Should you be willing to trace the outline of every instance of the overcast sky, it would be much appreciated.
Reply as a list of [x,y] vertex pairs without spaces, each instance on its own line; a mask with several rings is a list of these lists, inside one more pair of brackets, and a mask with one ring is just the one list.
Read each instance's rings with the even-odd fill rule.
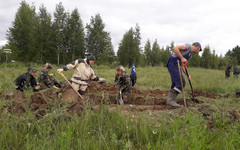
[[[209,44],[211,48],[216,50],[216,54],[225,54],[228,49],[231,49],[237,45],[240,45],[240,0],[61,0],[66,10],[71,12],[74,8],[78,8],[84,25],[89,22],[91,16],[95,15],[96,13],[100,13],[106,25],[106,29],[111,35],[115,51],[117,51],[118,45],[123,35],[130,27],[134,27],[137,22],[141,26],[142,46],[144,46],[148,38],[152,43],[156,38],[161,46],[165,46],[173,41],[177,44],[191,43],[195,41],[199,41],[203,47]],[[7,43],[6,36],[6,32],[11,25],[13,21],[21,0],[0,0],[0,45]],[[41,4],[45,5],[51,14],[54,12],[56,5],[61,1],[57,0],[25,0],[29,4],[33,4],[38,8]]]

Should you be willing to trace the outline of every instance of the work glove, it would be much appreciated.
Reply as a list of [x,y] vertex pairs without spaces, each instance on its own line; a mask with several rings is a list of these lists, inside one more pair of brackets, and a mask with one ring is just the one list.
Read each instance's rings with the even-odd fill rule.
[[54,85],[53,88],[56,89],[60,89]]
[[57,72],[63,72],[65,70],[61,69],[58,69]]
[[50,77],[55,77],[56,75],[57,74],[53,73],[48,75],[52,76]]
[[187,68],[188,61],[184,62],[182,62],[182,66],[185,68]]
[[103,78],[99,78],[99,83],[105,83],[106,81],[107,80]]

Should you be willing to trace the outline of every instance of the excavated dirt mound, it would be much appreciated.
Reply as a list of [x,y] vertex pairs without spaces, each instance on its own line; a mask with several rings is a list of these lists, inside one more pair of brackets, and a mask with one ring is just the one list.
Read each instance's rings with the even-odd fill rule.
[[[26,96],[21,92],[11,92],[6,94],[0,93],[1,99],[3,96],[5,100],[11,101],[11,103],[7,103],[4,107],[10,112],[18,114],[25,112],[24,104],[28,106],[35,115],[40,116],[44,116],[51,109],[53,101],[58,101],[61,105],[68,104],[70,105],[66,109],[66,111],[72,114],[80,115],[86,103],[93,108],[97,108],[101,104],[107,104],[110,110],[114,110],[118,109],[125,113],[150,110],[153,111],[163,110],[176,109],[176,108],[166,105],[166,101],[168,93],[167,90],[154,89],[156,90],[143,90],[141,91],[135,88],[132,89],[132,91],[127,100],[124,101],[124,106],[115,105],[118,103],[117,98],[117,86],[113,84],[109,84],[105,83],[104,84],[100,84],[96,82],[89,82],[88,88],[83,100],[82,100],[70,86],[64,88],[60,90],[48,89],[44,91],[36,92],[31,95],[31,99],[26,99]],[[219,94],[214,93],[210,93],[200,90],[195,90],[194,93],[195,97],[201,96],[214,99],[220,97],[226,97],[230,95],[223,96]],[[202,106],[197,107],[197,110],[207,117],[214,111],[210,107]],[[188,107],[196,107],[198,104],[195,103],[188,99]],[[233,117],[235,119],[239,119],[238,113],[233,112],[229,112]],[[183,99],[177,102],[183,105]]]
[[80,100],[80,98],[76,92],[69,86],[66,87],[62,89],[61,89],[60,93],[61,91],[61,101],[68,103],[69,102],[76,102]]
[[[201,90],[194,90],[194,96],[196,97],[200,96],[209,98],[213,99],[220,98],[227,98],[231,96],[231,94],[222,95],[220,94],[215,93],[211,93]],[[189,95],[191,95],[191,92],[189,92]]]
[[8,112],[17,114],[18,115],[19,115],[24,112],[25,112],[25,109],[23,105],[24,104],[26,103],[25,98],[26,100],[26,97],[24,93],[20,92],[11,92],[7,93],[4,97],[6,101],[6,103],[4,107],[3,108],[3,109],[7,109]]

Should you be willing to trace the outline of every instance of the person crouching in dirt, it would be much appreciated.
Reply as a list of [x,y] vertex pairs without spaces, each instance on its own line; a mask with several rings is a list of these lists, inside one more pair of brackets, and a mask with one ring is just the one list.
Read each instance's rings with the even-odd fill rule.
[[228,66],[225,71],[225,78],[229,78],[230,76],[230,74],[233,64],[232,64],[228,65]]
[[[167,64],[168,70],[170,74],[172,82],[171,88],[169,92],[168,97],[166,104],[175,107],[182,107],[182,105],[177,104],[177,99],[176,99],[178,94],[181,93],[182,89],[181,86],[179,73],[177,60],[179,60],[179,62],[183,64],[187,64],[188,60],[190,60],[192,57],[192,53],[197,53],[200,51],[202,51],[201,46],[199,42],[196,42],[191,45],[192,44],[188,44],[176,46],[173,49],[173,53],[170,57]],[[185,85],[185,81],[182,74],[181,74],[183,81],[183,89]],[[185,70],[183,66],[183,70],[185,74]],[[191,79],[191,77],[189,74],[189,79]]]
[[16,86],[16,90],[24,92],[24,90],[33,90],[34,92],[38,90],[39,88],[39,86],[37,86],[37,82],[35,78],[36,74],[37,74],[37,70],[33,67],[28,67],[27,72],[21,75],[17,78],[16,79],[14,82],[14,83]]
[[125,100],[127,100],[130,92],[131,92],[132,84],[130,77],[128,76],[126,72],[124,67],[122,66],[118,66],[116,69],[116,74],[114,83],[117,85],[118,85],[118,92],[119,90],[118,95],[119,101],[121,104],[121,98],[123,102]]
[[42,90],[43,89],[50,88],[52,87],[56,89],[60,88],[63,86],[54,78],[55,74],[49,74],[50,71],[52,71],[52,65],[47,63],[46,62],[44,69],[42,70],[41,71],[38,78],[38,82]]
[[72,62],[63,67],[63,69],[59,69],[56,71],[60,72],[75,69],[75,71],[72,76],[71,81],[70,81],[73,87],[73,88],[79,92],[79,94],[84,95],[88,86],[88,80],[103,82],[107,82],[106,81],[104,78],[100,78],[97,76],[95,76],[94,71],[92,68],[92,66],[95,62],[95,58],[92,54],[91,56],[89,56],[85,59],[79,59]]

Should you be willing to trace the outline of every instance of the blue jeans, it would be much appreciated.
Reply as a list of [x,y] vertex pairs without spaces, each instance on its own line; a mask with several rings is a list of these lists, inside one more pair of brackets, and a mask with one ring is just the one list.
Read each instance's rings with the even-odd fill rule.
[[[179,73],[177,61],[173,61],[169,60],[168,65],[167,63],[168,70],[170,74],[172,82],[171,89],[173,89],[179,93],[181,93],[182,90],[181,85]],[[181,70],[181,74],[183,83],[183,89],[185,86],[185,80],[183,76],[182,72]]]

